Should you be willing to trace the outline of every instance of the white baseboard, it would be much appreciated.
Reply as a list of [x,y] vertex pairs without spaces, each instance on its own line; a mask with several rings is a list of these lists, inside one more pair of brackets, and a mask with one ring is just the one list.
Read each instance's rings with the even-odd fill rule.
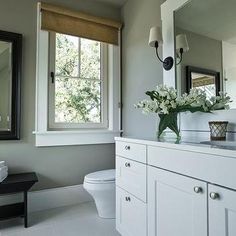
[[[55,208],[60,207],[72,205],[93,201],[92,197],[89,195],[83,187],[83,185],[76,185],[72,186],[64,187],[42,190],[38,191],[29,192],[28,197],[28,211],[30,212],[34,212],[46,210]],[[0,197],[0,206],[3,205],[10,204],[23,201],[23,194],[19,194],[4,195],[6,196],[2,195]]]

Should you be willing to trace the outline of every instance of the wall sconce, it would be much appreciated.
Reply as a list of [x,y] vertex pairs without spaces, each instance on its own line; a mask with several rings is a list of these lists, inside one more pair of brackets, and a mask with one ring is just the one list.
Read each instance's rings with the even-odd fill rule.
[[158,53],[158,49],[159,45],[162,45],[163,43],[161,29],[159,27],[155,26],[150,29],[149,42],[149,46],[151,47],[155,47],[156,51],[157,58],[163,63],[163,68],[168,71],[169,70],[173,67],[174,61],[175,60],[171,57],[168,57],[163,60],[160,57]]
[[[163,60],[160,57],[158,53],[158,49],[159,45],[162,45],[163,43],[162,35],[160,27],[155,26],[150,29],[149,42],[149,46],[151,47],[155,47],[156,51],[157,58],[163,63],[163,68],[168,71],[169,70],[173,67],[174,61],[173,57],[168,57]],[[182,61],[183,57],[183,53],[189,51],[189,47],[186,35],[185,34],[181,34],[176,36],[176,49],[177,57],[179,60],[179,62],[176,62],[176,65],[179,65]]]
[[176,36],[176,51],[177,57],[179,60],[179,62],[175,64],[178,65],[182,62],[183,57],[183,53],[189,51],[189,47],[186,35],[185,34],[181,34]]

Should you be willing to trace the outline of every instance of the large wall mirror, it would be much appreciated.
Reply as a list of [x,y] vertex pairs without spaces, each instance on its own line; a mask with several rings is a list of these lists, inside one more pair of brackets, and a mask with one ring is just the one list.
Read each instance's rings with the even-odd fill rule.
[[[188,1],[174,12],[174,22],[176,61],[176,82],[178,90],[183,93],[189,90],[189,86],[198,87],[204,90],[208,93],[215,94],[212,92],[216,91],[216,93],[220,90],[228,93],[232,99],[231,108],[236,108],[236,24],[236,13],[235,15],[236,4],[236,0],[229,0],[225,1],[221,0],[191,0]],[[182,43],[186,48],[183,53],[181,61],[179,48]],[[190,75],[189,68],[197,68],[200,70],[191,73]],[[189,85],[191,79],[195,79],[196,83],[192,83]],[[209,70],[210,74],[206,74]]]
[[0,140],[12,140],[20,138],[20,87],[21,67],[21,63],[22,39],[22,35],[10,32],[0,31]]

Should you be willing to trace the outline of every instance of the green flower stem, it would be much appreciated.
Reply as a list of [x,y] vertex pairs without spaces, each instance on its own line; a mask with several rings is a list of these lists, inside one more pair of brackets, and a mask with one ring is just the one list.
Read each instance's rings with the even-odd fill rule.
[[165,114],[159,114],[160,120],[158,130],[158,137],[159,139],[164,130],[168,128],[174,132],[177,136],[177,138],[180,138],[180,131],[178,127],[178,124],[177,119],[178,113],[174,112],[173,113]]

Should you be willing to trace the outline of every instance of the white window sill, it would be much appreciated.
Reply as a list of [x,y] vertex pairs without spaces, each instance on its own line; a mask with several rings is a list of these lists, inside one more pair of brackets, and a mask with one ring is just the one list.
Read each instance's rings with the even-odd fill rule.
[[60,146],[75,145],[104,144],[113,143],[115,142],[114,138],[118,136],[120,136],[121,131],[99,130],[83,130],[79,131],[52,131],[38,132],[36,131],[32,133],[35,134],[36,138],[36,147],[53,146]]

